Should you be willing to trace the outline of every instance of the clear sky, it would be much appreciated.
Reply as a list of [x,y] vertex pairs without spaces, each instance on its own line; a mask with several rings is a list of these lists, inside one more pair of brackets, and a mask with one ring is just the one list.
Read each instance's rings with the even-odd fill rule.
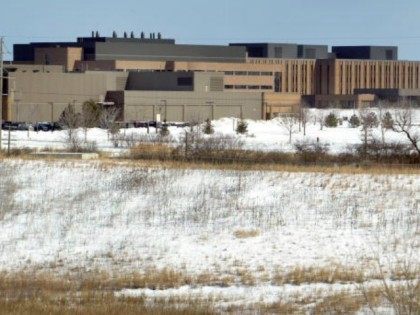
[[82,0],[2,0],[0,7],[0,35],[5,36],[8,50],[12,52],[13,44],[34,41],[72,41],[78,36],[89,36],[92,30],[98,30],[100,34],[110,36],[113,30],[119,33],[135,31],[137,37],[143,29],[147,33],[161,31],[164,37],[175,38],[178,43],[219,44],[226,44],[230,42],[293,42],[313,44],[344,45],[398,45],[400,59],[420,60],[420,0],[251,0]]

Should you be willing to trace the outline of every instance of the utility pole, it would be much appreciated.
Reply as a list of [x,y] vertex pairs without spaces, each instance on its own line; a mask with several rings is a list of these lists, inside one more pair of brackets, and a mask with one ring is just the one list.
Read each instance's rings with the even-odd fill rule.
[[3,54],[4,38],[2,37],[0,37],[0,120],[1,124],[0,129],[0,152],[2,148],[2,132],[3,112]]

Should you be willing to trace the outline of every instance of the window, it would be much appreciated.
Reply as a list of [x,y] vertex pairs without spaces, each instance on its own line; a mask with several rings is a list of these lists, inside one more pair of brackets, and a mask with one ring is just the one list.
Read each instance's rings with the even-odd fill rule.
[[251,85],[247,87],[249,88],[247,89],[254,90],[259,89],[259,86],[257,85]]
[[232,89],[235,87],[232,85],[225,85],[224,88],[227,89]]
[[261,89],[264,90],[272,90],[273,88],[273,87],[268,85],[265,85],[261,86]]
[[192,86],[193,84],[193,78],[191,77],[179,77],[177,80],[178,87],[179,86]]
[[225,71],[225,75],[232,75],[235,73],[232,71]]
[[246,85],[235,85],[234,88],[237,89],[246,89]]
[[248,75],[253,76],[259,76],[260,74],[260,72],[250,71],[249,70]]
[[233,74],[238,75],[247,75],[247,72],[245,71],[237,71]]
[[273,74],[273,72],[261,72],[261,76],[272,76]]

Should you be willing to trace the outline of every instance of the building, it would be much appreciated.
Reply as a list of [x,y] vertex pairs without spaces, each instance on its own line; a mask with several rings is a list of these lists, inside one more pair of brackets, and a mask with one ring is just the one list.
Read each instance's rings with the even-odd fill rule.
[[[112,37],[101,37],[96,33],[89,37],[81,37],[73,42],[15,44],[13,66],[18,70],[7,72],[11,82],[5,89],[7,108],[4,118],[24,120],[31,119],[43,120],[56,119],[63,106],[73,102],[78,104],[90,98],[99,101],[113,102],[123,109],[125,120],[152,119],[158,114],[169,120],[181,120],[215,118],[230,116],[258,119],[267,119],[286,112],[294,111],[302,102],[317,107],[337,106],[351,108],[373,104],[379,100],[395,101],[402,97],[417,98],[420,94],[420,61],[398,61],[398,48],[391,46],[336,46],[329,54],[327,46],[284,43],[233,43],[227,46],[213,45],[189,45],[177,44],[175,40],[152,34],[147,38],[142,34],[138,39],[132,34],[119,38],[114,33]],[[164,116],[159,111],[163,103],[167,109]],[[36,111],[41,115],[29,114]],[[53,105],[55,111],[48,110]]]
[[301,95],[295,94],[279,94],[259,91],[249,92],[242,92],[224,91],[224,74],[216,72],[136,72],[100,71],[88,71],[83,73],[55,72],[29,72],[17,71],[9,73],[8,79],[16,83],[8,88],[8,100],[4,113],[4,119],[8,120],[33,122],[40,121],[57,121],[67,106],[72,103],[79,112],[85,100],[93,100],[100,103],[109,104],[119,108],[121,112],[121,120],[130,121],[165,119],[169,121],[203,121],[207,119],[216,119],[224,117],[231,117],[257,119],[264,119],[283,112],[294,112],[299,104]]
[[[388,91],[389,89],[406,90],[404,97],[416,97],[420,91],[420,62],[416,61],[381,60],[339,59],[317,60],[317,64],[316,75],[317,73],[315,96],[315,104],[319,107],[324,107],[332,103],[337,103],[347,107],[366,105],[373,103],[380,95],[382,99],[386,99],[386,95],[380,91]],[[388,101],[396,101],[395,97],[390,97]],[[366,95],[362,101],[360,95]]]
[[212,45],[185,45],[175,44],[175,40],[171,39],[164,39],[159,35],[157,39],[152,34],[150,38],[131,38],[126,37],[122,38],[112,37],[84,37],[78,38],[76,42],[37,43],[21,44],[14,45],[14,61],[18,63],[55,64],[59,64],[65,66],[68,71],[73,71],[75,62],[79,60],[82,61],[133,61],[137,60],[148,61],[201,61],[224,62],[244,62],[246,56],[245,47],[236,47]]
[[287,43],[234,43],[229,46],[240,47],[246,47],[247,56],[251,58],[271,58],[294,59],[324,59],[328,58],[328,46],[324,45],[303,45]]
[[398,47],[394,46],[332,46],[332,52],[336,58],[341,59],[350,59],[373,60],[398,60]]

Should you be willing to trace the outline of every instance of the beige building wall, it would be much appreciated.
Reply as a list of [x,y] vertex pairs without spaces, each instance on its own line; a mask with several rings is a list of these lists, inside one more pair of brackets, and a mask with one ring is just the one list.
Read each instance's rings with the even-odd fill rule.
[[35,48],[35,64],[48,65],[60,65],[64,66],[66,71],[74,71],[76,61],[83,59],[83,49],[78,47],[47,47],[43,48]]
[[302,99],[301,95],[296,93],[263,93],[263,103],[264,107],[265,119],[270,119],[275,117],[281,114],[288,113],[296,113],[300,107]]
[[262,93],[213,92],[162,92],[140,91],[124,91],[124,117],[125,121],[134,121],[155,120],[158,113],[162,120],[173,121],[194,121],[201,122],[207,119],[217,119],[225,117],[234,117],[238,118],[245,117],[249,119],[263,119],[263,114]]
[[420,61],[388,61],[366,60],[344,60],[336,59],[328,61],[332,71],[331,75],[332,85],[332,90],[330,94],[339,95],[348,95],[353,94],[355,89],[420,89]]
[[69,104],[74,104],[79,107],[83,102],[91,99],[95,101],[104,101],[107,91],[111,91],[119,89],[122,81],[126,80],[127,73],[111,72],[94,72],[92,73],[12,73],[9,75],[15,82],[15,86],[9,86],[9,95],[8,99],[9,105],[9,120],[30,122],[58,120],[64,108]]
[[246,91],[255,92],[255,90],[268,91],[275,91],[275,78],[279,77],[279,92],[286,93],[298,93],[304,95],[313,95],[315,91],[315,84],[314,80],[315,68],[315,60],[297,59],[278,59],[256,58],[250,58],[244,63],[191,62],[160,62],[138,61],[115,61],[115,64],[99,62],[87,62],[79,63],[77,68],[84,64],[84,69],[89,68],[108,70],[114,67],[115,70],[161,70],[180,71],[221,72],[225,74],[224,84],[226,89],[243,92]]
[[25,73],[28,72],[36,73],[40,72],[51,73],[60,73],[64,72],[64,66],[58,65],[43,65],[29,64],[14,63],[10,64],[5,64],[4,66],[8,73],[21,72]]

